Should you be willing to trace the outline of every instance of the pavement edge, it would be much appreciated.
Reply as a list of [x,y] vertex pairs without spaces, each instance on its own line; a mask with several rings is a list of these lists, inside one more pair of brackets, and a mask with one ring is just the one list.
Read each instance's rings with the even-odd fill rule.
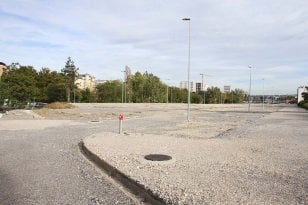
[[164,201],[164,200],[153,194],[152,190],[147,189],[141,184],[138,183],[134,180],[130,178],[107,162],[99,157],[88,149],[85,145],[83,141],[82,141],[78,144],[80,150],[85,157],[92,162],[104,172],[111,177],[118,183],[122,186],[124,187],[132,194],[144,204],[159,205],[164,205],[169,204]]

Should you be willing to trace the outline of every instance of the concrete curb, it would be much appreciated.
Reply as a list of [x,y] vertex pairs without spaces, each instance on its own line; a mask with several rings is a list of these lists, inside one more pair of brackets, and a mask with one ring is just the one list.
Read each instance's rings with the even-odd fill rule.
[[128,191],[138,198],[141,202],[145,204],[158,205],[165,205],[167,204],[164,200],[153,194],[152,190],[147,189],[141,184],[138,183],[134,180],[130,178],[107,162],[100,158],[92,152],[85,146],[83,141],[82,141],[78,144],[80,150],[86,157],[86,158],[92,162],[103,171],[114,179],[121,185],[125,187]]

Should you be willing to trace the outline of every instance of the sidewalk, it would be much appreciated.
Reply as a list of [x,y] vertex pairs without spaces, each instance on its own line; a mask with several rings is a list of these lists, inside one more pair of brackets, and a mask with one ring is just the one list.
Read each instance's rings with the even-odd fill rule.
[[[308,171],[308,157],[307,153],[308,147],[308,111],[289,108],[285,108],[284,110],[270,114],[249,125],[236,128],[222,135],[212,138],[189,138],[189,130],[180,137],[165,135],[155,135],[136,133],[119,135],[115,133],[106,132],[87,137],[83,140],[85,148],[95,155],[103,162],[129,179],[124,183],[132,183],[145,190],[165,204],[303,204],[307,203]],[[164,161],[148,161],[143,157],[150,154],[162,154],[171,156],[172,160]]]

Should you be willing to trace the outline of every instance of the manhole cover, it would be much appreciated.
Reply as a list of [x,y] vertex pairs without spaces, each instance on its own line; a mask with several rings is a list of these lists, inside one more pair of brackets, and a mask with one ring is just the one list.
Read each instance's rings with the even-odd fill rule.
[[101,121],[97,120],[92,120],[89,122],[93,123],[97,123]]
[[154,161],[164,161],[171,160],[172,158],[172,157],[168,155],[158,154],[148,154],[150,155],[146,155],[144,158],[147,160]]

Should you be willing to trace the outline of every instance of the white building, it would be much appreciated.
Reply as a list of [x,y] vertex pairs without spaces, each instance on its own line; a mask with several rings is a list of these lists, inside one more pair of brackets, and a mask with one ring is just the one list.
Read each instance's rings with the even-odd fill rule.
[[230,93],[231,89],[231,86],[227,85],[225,85],[224,88],[224,93]]
[[308,94],[308,86],[300,86],[299,88],[298,86],[297,93],[297,98],[298,102],[297,100],[298,103],[302,101],[303,100],[304,100],[302,96],[302,93],[307,92]]
[[108,82],[108,80],[96,80],[96,85],[101,84]]
[[87,88],[91,91],[94,91],[96,86],[96,82],[95,77],[91,76],[88,74],[80,74],[77,78],[75,82],[75,83],[79,89],[86,90]]
[[[188,81],[181,81],[180,84],[180,89],[188,89]],[[190,92],[195,92],[196,90],[195,85],[191,80],[190,82]]]

